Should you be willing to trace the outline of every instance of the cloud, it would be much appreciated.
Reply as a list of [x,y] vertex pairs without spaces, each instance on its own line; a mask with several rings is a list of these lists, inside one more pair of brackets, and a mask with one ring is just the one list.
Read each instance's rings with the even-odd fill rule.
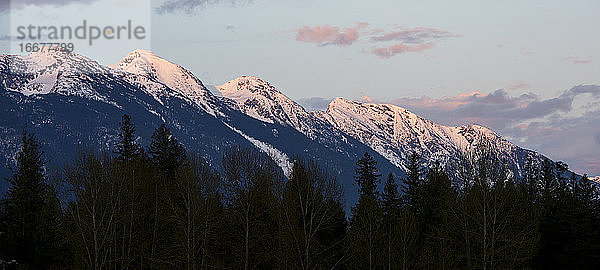
[[329,104],[334,99],[332,98],[310,97],[312,98],[302,98],[296,101],[306,109],[306,110],[311,111],[322,111],[326,110]]
[[201,9],[207,8],[209,6],[224,3],[235,6],[247,4],[252,2],[252,0],[165,0],[162,4],[158,6],[155,10],[158,14],[162,14],[175,13],[182,11],[186,13],[192,13]]
[[413,44],[419,44],[428,43],[436,39],[447,38],[452,37],[456,37],[461,36],[444,30],[433,28],[420,27],[416,27],[411,29],[403,29],[396,31],[391,31],[377,36],[373,36],[371,40],[376,42],[389,41],[401,41],[402,43]]
[[511,91],[523,88],[527,88],[531,86],[529,83],[523,81],[520,81],[513,83],[506,87],[506,89]]
[[592,63],[592,61],[591,59],[587,59],[573,56],[571,56],[563,58],[563,60],[568,61],[575,64],[587,64]]
[[[555,160],[561,160],[567,162],[572,170],[581,174],[600,175],[600,106],[600,85],[580,85],[564,91],[557,96],[544,99],[533,93],[527,93],[515,96],[502,89],[487,93],[476,91],[469,92],[447,97],[433,98],[425,96],[416,98],[400,98],[389,101],[383,101],[373,100],[367,96],[358,101],[372,103],[389,103],[406,108],[425,118],[444,125],[455,126],[470,124],[478,124],[488,127],[521,147],[537,151]],[[302,104],[310,103],[313,108],[324,110],[327,106],[324,102],[330,100],[321,98],[311,98]],[[582,100],[589,105],[581,105]]]
[[600,97],[600,86],[592,85],[580,85],[572,88],[553,98],[541,99],[537,94],[527,93],[512,97],[506,90],[500,89],[487,94],[478,92],[463,93],[455,96],[436,99],[427,97],[413,98],[401,98],[390,101],[392,103],[419,112],[424,113],[439,121],[453,125],[463,124],[465,120],[501,129],[513,126],[527,120],[548,117],[556,113],[567,113],[573,110],[572,104],[575,97],[584,94],[590,94],[594,97]]
[[[564,91],[559,96],[543,99],[532,93],[527,93],[516,96],[510,95],[507,91],[502,89],[487,93],[483,93],[476,91],[448,97],[436,98],[425,97],[393,99],[390,103],[406,108],[424,117],[442,124],[454,126],[474,123],[488,127],[521,146],[535,150],[547,155],[552,159],[563,160],[570,164],[572,169],[580,173],[600,174],[600,113],[600,85],[580,85]],[[588,105],[575,105],[575,101],[578,97]]]
[[337,26],[328,25],[316,26],[306,26],[296,29],[296,40],[302,42],[317,43],[321,46],[333,45],[344,46],[353,44],[360,37],[359,30],[360,30],[368,26],[368,23],[360,22],[354,27],[349,27],[341,29]]
[[460,37],[460,35],[440,29],[424,27],[416,27],[408,29],[397,25],[394,30],[387,31],[380,28],[375,28],[369,29],[369,23],[363,22],[358,22],[356,26],[343,28],[333,25],[304,26],[293,30],[296,34],[295,39],[301,42],[315,43],[321,46],[333,45],[342,46],[349,46],[361,40],[367,40],[372,43],[379,44],[369,49],[364,48],[361,50],[382,58],[389,59],[395,55],[410,52],[419,52],[433,48],[435,40],[453,37]]
[[382,58],[390,58],[395,55],[407,52],[420,52],[429,49],[433,48],[433,43],[430,42],[426,43],[413,45],[402,43],[395,44],[391,46],[387,47],[376,47],[371,50],[372,53]]
[[454,37],[460,37],[460,35],[443,30],[434,28],[422,27],[418,27],[407,29],[399,25],[398,30],[385,32],[374,33],[370,40],[375,43],[396,42],[400,42],[395,44],[387,46],[373,47],[370,52],[378,57],[389,59],[395,55],[410,52],[419,52],[430,49],[434,47],[434,41],[440,39]]

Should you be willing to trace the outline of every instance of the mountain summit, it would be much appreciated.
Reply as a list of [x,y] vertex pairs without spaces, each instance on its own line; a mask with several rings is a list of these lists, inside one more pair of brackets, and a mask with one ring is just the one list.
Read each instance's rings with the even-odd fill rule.
[[139,49],[130,53],[118,63],[110,66],[113,69],[124,73],[127,81],[142,88],[162,103],[163,99],[175,96],[186,99],[194,103],[210,114],[215,115],[215,98],[199,79],[186,69],[162,58],[148,50]]

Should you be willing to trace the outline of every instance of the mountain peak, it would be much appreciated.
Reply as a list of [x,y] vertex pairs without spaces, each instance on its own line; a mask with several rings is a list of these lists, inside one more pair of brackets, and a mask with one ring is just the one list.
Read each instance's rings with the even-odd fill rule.
[[145,49],[136,49],[123,58],[121,62],[129,62],[135,59],[139,59],[140,58],[145,60],[146,61],[167,61],[162,58],[153,52],[149,50]]
[[[279,91],[272,85],[268,82],[260,78],[255,76],[250,76],[244,75],[217,87],[223,94],[224,96],[228,96],[232,95],[234,96],[238,96],[244,92],[255,93],[261,91],[265,91],[273,93],[279,93]],[[224,91],[228,93],[223,93]]]
[[340,97],[338,97],[336,98],[330,102],[326,111],[327,113],[335,108],[340,107],[354,106],[359,105],[362,103],[355,101],[350,100]]
[[55,92],[59,92],[63,94],[88,95],[92,95],[93,90],[87,88],[86,84],[75,86],[71,83],[75,77],[86,77],[92,74],[104,74],[108,72],[106,68],[95,61],[85,57],[76,53],[60,50],[53,50],[45,48],[24,56],[16,55],[8,55],[3,57],[0,65],[0,69],[7,71],[10,76],[15,76],[12,78],[22,77],[18,80],[6,87],[10,90],[19,92],[27,96],[32,95],[43,95]]
[[181,67],[164,59],[155,54],[151,51],[143,49],[138,49],[125,56],[119,63],[109,66],[114,69],[139,75],[165,75],[170,72],[175,71]]
[[[118,63],[110,66],[113,70],[121,71],[127,74],[132,74],[135,76],[128,78],[134,83],[141,83],[145,85],[147,91],[151,93],[158,100],[165,96],[180,95],[199,105],[210,114],[215,115],[212,106],[214,102],[214,97],[198,78],[197,78],[188,70],[176,64],[162,58],[151,51],[143,49],[137,49],[126,56]],[[165,90],[161,84],[169,88]]]
[[306,120],[312,117],[304,108],[283,94],[268,82],[255,76],[242,76],[217,87],[224,97],[228,99],[233,100],[241,111],[252,117],[262,121],[272,123],[276,122],[292,126],[301,132],[305,131],[307,123],[304,122],[313,120]]
[[386,104],[374,103],[374,100],[369,100],[365,102],[351,100],[339,97],[333,100],[329,105],[327,109],[327,112],[337,109],[363,108],[371,110],[373,109],[380,110],[402,111],[408,113],[413,114],[415,113],[410,112],[404,108],[396,105],[390,104]]

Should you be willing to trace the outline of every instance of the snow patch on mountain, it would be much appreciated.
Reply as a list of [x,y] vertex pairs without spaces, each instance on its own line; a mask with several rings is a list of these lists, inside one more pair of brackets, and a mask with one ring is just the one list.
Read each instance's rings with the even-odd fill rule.
[[249,141],[259,149],[265,153],[281,168],[283,172],[286,177],[290,177],[292,172],[293,164],[289,159],[287,155],[281,151],[269,144],[256,139],[250,136],[226,123],[223,123],[228,127]]

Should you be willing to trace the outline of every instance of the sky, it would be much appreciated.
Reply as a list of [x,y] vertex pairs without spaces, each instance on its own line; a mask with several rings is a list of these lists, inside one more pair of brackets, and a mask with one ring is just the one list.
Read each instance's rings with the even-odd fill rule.
[[[147,38],[142,42],[123,42],[116,46],[101,40],[94,46],[80,52],[104,64],[116,63],[132,49],[144,47],[171,61],[186,67],[207,85],[219,85],[242,75],[256,75],[272,83],[285,94],[313,110],[324,109],[333,97],[394,104],[410,109],[424,117],[445,125],[481,124],[494,130],[520,146],[539,151],[553,159],[566,161],[576,172],[600,175],[600,21],[600,0],[552,1],[422,0],[155,0],[151,2],[144,0],[14,0],[12,8],[0,0],[0,41],[14,39],[14,25],[47,17],[50,22],[74,18],[109,24],[111,19],[128,18],[147,27]],[[5,44],[0,43],[0,50],[15,52]]]

